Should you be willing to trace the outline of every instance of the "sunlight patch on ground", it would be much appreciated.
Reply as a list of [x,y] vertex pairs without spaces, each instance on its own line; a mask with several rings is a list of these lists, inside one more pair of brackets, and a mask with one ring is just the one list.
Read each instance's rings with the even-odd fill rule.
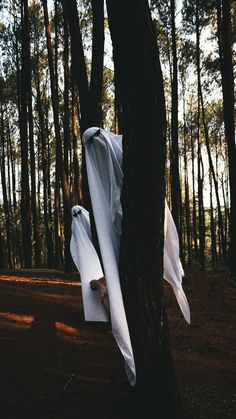
[[29,329],[31,326],[34,320],[34,316],[32,315],[21,314],[17,313],[5,312],[0,312],[0,326],[4,328],[15,329]]
[[80,287],[81,283],[77,281],[73,281],[58,279],[51,279],[34,277],[32,278],[13,276],[1,275],[3,276],[0,276],[0,281],[4,281],[20,283],[39,284],[55,285],[74,286]]
[[77,329],[70,326],[64,323],[56,321],[55,324],[55,325],[57,332],[68,335],[78,336],[79,334],[78,330]]

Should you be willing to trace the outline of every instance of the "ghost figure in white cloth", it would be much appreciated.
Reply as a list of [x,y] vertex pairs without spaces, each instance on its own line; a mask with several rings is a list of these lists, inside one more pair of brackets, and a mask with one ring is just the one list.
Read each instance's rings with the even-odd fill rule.
[[[106,321],[107,315],[97,295],[90,289],[89,284],[92,279],[98,279],[105,275],[108,290],[112,331],[125,360],[126,372],[131,385],[135,385],[136,379],[135,365],[120,285],[118,269],[122,214],[120,198],[123,177],[122,164],[122,136],[113,134],[105,130],[96,127],[87,129],[82,137],[85,148],[86,162],[88,181],[94,217],[104,270],[103,272],[97,254],[91,240],[91,234],[89,216],[87,211],[81,207],[75,206],[72,210],[73,217],[72,224],[71,253],[75,263],[81,275],[82,291],[85,315],[85,320]],[[181,310],[187,322],[190,323],[190,312],[188,303],[182,287],[182,277],[184,273],[179,257],[179,243],[177,230],[166,202],[165,207],[165,213],[164,268],[164,278],[171,284]]]

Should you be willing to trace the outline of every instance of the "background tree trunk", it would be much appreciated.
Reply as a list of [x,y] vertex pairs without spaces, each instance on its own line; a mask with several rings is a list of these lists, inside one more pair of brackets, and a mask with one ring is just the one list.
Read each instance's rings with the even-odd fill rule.
[[24,258],[24,266],[29,269],[32,265],[32,251],[31,228],[30,192],[29,181],[29,176],[28,137],[27,108],[27,71],[28,73],[27,64],[27,49],[28,45],[27,34],[27,14],[28,4],[27,0],[23,0],[21,13],[22,17],[22,58],[21,69],[20,92],[21,105],[20,106],[20,129],[21,151],[21,209],[22,231],[22,239]]
[[56,157],[58,164],[58,169],[63,193],[64,215],[64,220],[65,250],[65,270],[67,271],[71,270],[72,265],[72,261],[70,253],[71,220],[71,209],[69,189],[65,171],[64,167],[62,151],[62,144],[60,132],[59,117],[59,110],[58,101],[57,86],[54,69],[53,62],[52,44],[51,39],[51,34],[48,16],[47,1],[43,0],[44,18],[47,43],[48,58],[50,74],[50,79],[52,98],[52,103],[54,124],[56,140]]
[[175,13],[175,0],[170,0],[171,10],[171,22],[172,26],[171,30],[172,36],[172,60],[173,64],[172,87],[171,85],[172,91],[171,124],[171,137],[172,141],[171,154],[171,181],[172,213],[176,226],[178,232],[180,232],[180,190],[179,167],[179,155],[178,132],[178,67],[176,45]]
[[69,87],[70,85],[69,80],[70,76],[69,71],[69,40],[68,23],[64,12],[63,14],[64,38],[63,62],[64,68],[64,95],[63,93],[64,101],[64,116],[63,120],[64,142],[64,164],[67,181],[69,181],[69,165],[68,158],[70,142],[70,117],[69,94]]
[[39,268],[41,265],[41,248],[39,232],[39,221],[37,205],[36,198],[36,180],[35,157],[34,134],[33,120],[32,97],[32,86],[31,79],[32,75],[31,68],[30,38],[29,25],[29,18],[28,1],[25,1],[24,4],[24,34],[26,41],[25,49],[26,47],[25,56],[26,61],[25,65],[27,73],[25,74],[26,78],[27,88],[27,101],[28,115],[29,137],[30,159],[30,168],[31,190],[31,207],[32,215],[33,237],[33,241],[34,257],[35,267]]
[[[10,212],[9,203],[8,198],[9,200],[9,195],[7,192],[6,171],[6,167],[5,162],[7,155],[6,156],[5,137],[4,116],[3,105],[1,104],[1,140],[1,153],[0,158],[1,178],[3,198],[3,204],[5,216],[6,223],[5,224],[6,229],[7,245],[7,254],[8,266],[10,269],[13,267],[12,252],[11,229],[11,225]],[[8,178],[8,181],[10,181],[10,178]]]
[[68,20],[69,27],[70,31],[71,41],[71,49],[72,71],[72,78],[78,90],[79,95],[80,113],[80,121],[81,135],[88,127],[88,114],[89,92],[89,86],[84,53],[78,13],[77,4],[76,0],[71,0],[69,1],[63,0],[63,5],[65,16]]
[[89,93],[88,122],[88,126],[95,126],[100,127],[102,124],[102,96],[103,74],[104,41],[104,0],[92,0],[93,24],[93,38],[92,53],[91,76]]
[[205,216],[204,211],[203,190],[204,174],[203,172],[204,168],[202,160],[201,148],[200,133],[201,109],[201,90],[200,67],[200,36],[199,13],[199,4],[198,0],[196,0],[196,59],[197,65],[198,93],[197,98],[198,98],[197,121],[197,144],[198,166],[198,214],[199,236],[199,257],[201,269],[205,270]]
[[43,113],[41,96],[40,85],[39,72],[38,55],[36,55],[36,79],[37,103],[36,101],[39,121],[39,131],[41,147],[41,155],[43,178],[43,206],[44,210],[43,213],[45,229],[46,236],[47,260],[47,267],[51,269],[54,265],[54,250],[52,232],[52,226],[51,222],[49,218],[49,210],[48,208],[51,198],[49,195],[48,177],[49,163],[48,155],[47,151],[46,134],[44,117]]

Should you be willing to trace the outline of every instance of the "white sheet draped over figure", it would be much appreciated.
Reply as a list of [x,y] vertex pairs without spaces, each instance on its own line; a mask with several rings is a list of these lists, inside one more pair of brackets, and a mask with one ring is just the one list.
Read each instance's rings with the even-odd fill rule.
[[[82,292],[85,316],[85,320],[106,321],[107,315],[97,295],[90,288],[90,280],[98,279],[105,275],[107,283],[110,307],[110,311],[113,334],[124,357],[128,379],[133,386],[136,380],[135,366],[123,301],[120,285],[118,269],[122,214],[120,195],[123,177],[122,164],[122,136],[113,134],[105,130],[97,128],[90,128],[83,134],[83,141],[85,148],[86,161],[88,180],[94,216],[104,270],[103,272],[95,249],[91,241],[91,234],[89,216],[87,211],[81,207],[75,206],[72,210],[73,217],[72,226],[71,251],[72,256],[81,276]],[[165,204],[165,215],[164,266],[164,277],[171,285],[186,321],[190,324],[190,312],[188,303],[182,287],[182,277],[184,273],[179,257],[179,242],[176,228],[167,204]]]

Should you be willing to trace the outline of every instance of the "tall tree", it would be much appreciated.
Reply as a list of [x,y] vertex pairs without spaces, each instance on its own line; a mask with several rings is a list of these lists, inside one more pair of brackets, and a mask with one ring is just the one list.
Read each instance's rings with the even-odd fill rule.
[[31,190],[31,207],[32,213],[33,235],[34,240],[33,243],[35,261],[35,265],[38,269],[41,265],[41,249],[39,231],[39,223],[38,210],[36,200],[36,180],[35,157],[34,134],[33,118],[32,99],[32,84],[31,77],[32,79],[31,62],[30,35],[29,18],[28,1],[24,1],[24,29],[25,33],[26,43],[25,59],[27,60],[25,64],[27,73],[25,74],[26,78],[27,88],[27,103],[28,115],[29,137],[30,159],[30,168]]
[[102,124],[102,93],[103,71],[104,43],[104,0],[92,0],[93,24],[93,33],[92,40],[93,38],[92,53],[91,76],[89,92],[88,121],[88,125],[91,125],[100,127]]
[[171,137],[172,141],[171,154],[171,191],[172,213],[178,232],[180,231],[180,224],[179,220],[180,214],[180,190],[179,167],[179,154],[178,131],[178,65],[177,56],[176,37],[175,14],[175,0],[170,0],[171,10],[171,22],[172,26],[171,30],[172,38],[172,65],[173,71],[171,84],[172,88],[171,96],[172,100],[171,115]]
[[236,260],[235,256],[236,242],[236,185],[235,181],[236,177],[236,157],[235,134],[234,109],[234,104],[235,100],[234,95],[234,77],[233,72],[232,49],[231,18],[231,11],[230,13],[231,4],[231,0],[218,0],[217,3],[218,25],[218,35],[220,58],[222,80],[223,102],[225,133],[228,151],[229,173],[230,195],[230,224],[229,228],[230,240],[230,267],[232,275],[236,278]]
[[[11,269],[13,266],[12,253],[11,230],[10,210],[9,201],[9,196],[11,196],[7,193],[6,170],[6,166],[5,162],[7,157],[7,152],[6,148],[4,120],[4,113],[2,100],[1,99],[0,108],[0,116],[1,124],[0,122],[1,136],[1,151],[0,158],[1,178],[3,198],[3,204],[5,216],[6,223],[7,251],[8,267]],[[8,177],[8,183],[10,180]]]
[[69,114],[70,116],[69,99],[69,83],[70,79],[69,66],[69,39],[68,22],[65,14],[65,10],[63,10],[63,16],[64,38],[63,63],[64,69],[64,116],[63,120],[64,142],[64,163],[66,176],[68,182],[69,174],[69,166],[68,157],[70,141],[70,119]]
[[74,82],[77,87],[79,93],[80,105],[80,122],[81,134],[88,128],[88,114],[89,92],[89,86],[86,65],[81,32],[80,25],[76,0],[71,0],[69,1],[63,0],[63,5],[65,16],[67,17],[70,31],[71,41],[71,48],[72,70],[72,78]]
[[51,35],[48,13],[47,0],[42,0],[43,4],[45,28],[47,43],[48,58],[50,75],[50,81],[52,97],[52,103],[54,124],[56,141],[56,157],[57,159],[60,178],[63,193],[64,213],[64,218],[65,224],[64,228],[65,240],[65,270],[71,270],[70,241],[71,217],[71,210],[69,189],[64,166],[62,150],[62,142],[60,133],[59,114],[58,96],[57,91],[57,86],[54,68]]
[[38,133],[41,153],[40,154],[42,164],[43,190],[43,216],[45,228],[46,252],[47,267],[51,269],[54,265],[54,253],[53,244],[52,227],[52,223],[50,219],[49,208],[49,203],[51,202],[50,189],[49,185],[50,179],[48,176],[48,171],[50,171],[50,167],[47,150],[47,144],[45,124],[45,120],[42,97],[40,82],[40,40],[38,24],[38,12],[36,15],[36,10],[34,10],[33,18],[35,47],[34,52],[35,59],[34,74],[35,78],[36,98],[36,106],[38,117]]
[[205,269],[205,218],[204,207],[203,192],[204,170],[203,161],[202,157],[201,148],[200,129],[201,113],[201,88],[200,65],[200,30],[199,7],[199,0],[196,0],[196,55],[197,77],[198,94],[197,123],[197,153],[198,159],[197,163],[198,167],[198,214],[199,236],[199,256],[201,269]]
[[122,194],[123,218],[123,230],[121,239],[120,276],[125,306],[137,372],[137,382],[135,388],[139,417],[152,418],[183,418],[182,408],[177,390],[170,352],[169,341],[163,297],[162,285],[163,271],[163,231],[165,184],[164,179],[165,165],[166,122],[163,83],[154,30],[147,0],[128,1],[123,0],[117,1],[107,0],[108,14],[112,40],[115,69],[120,91],[120,98],[123,110],[123,125],[124,129],[123,160],[124,176]]
[[28,149],[29,145],[28,140],[28,126],[27,109],[28,89],[27,82],[28,68],[27,70],[28,46],[27,30],[28,20],[27,16],[28,10],[28,0],[24,0],[22,3],[21,17],[22,15],[22,52],[21,69],[20,92],[20,129],[21,151],[21,209],[22,231],[22,235],[24,258],[24,267],[30,268],[32,264],[32,252],[31,229],[31,211],[30,198],[29,175],[29,162]]

